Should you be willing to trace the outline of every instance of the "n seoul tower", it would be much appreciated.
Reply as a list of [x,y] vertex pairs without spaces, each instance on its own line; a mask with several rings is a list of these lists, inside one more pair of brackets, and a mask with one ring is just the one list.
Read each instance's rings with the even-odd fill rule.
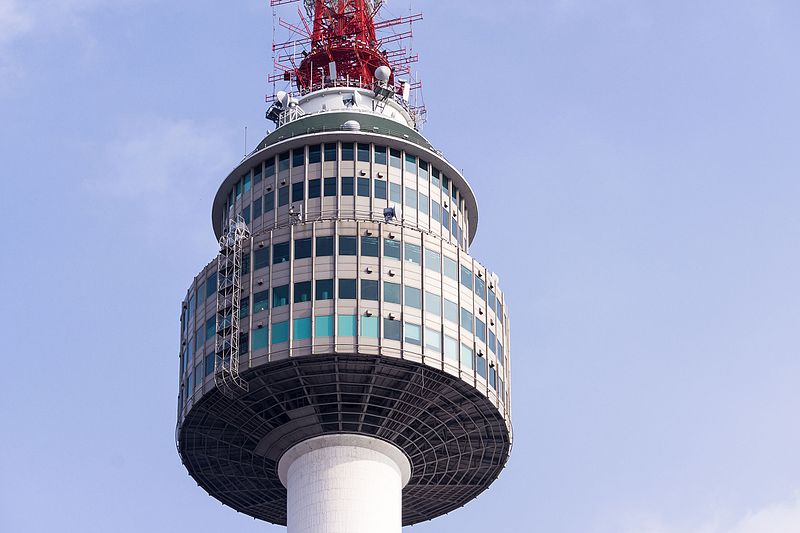
[[[468,254],[479,222],[476,198],[466,179],[417,129],[425,110],[410,104],[418,85],[408,76],[415,57],[402,46],[419,14],[381,21],[379,0],[302,0],[305,13],[297,24],[275,19],[294,38],[273,44],[276,72],[269,80],[286,84],[275,94],[266,116],[277,126],[222,182],[213,203],[212,222],[220,252],[193,280],[182,303],[177,438],[179,456],[191,476],[208,494],[237,511],[274,524],[287,525],[289,533],[399,533],[403,526],[429,520],[461,507],[487,489],[505,466],[511,449],[509,319],[497,276]],[[274,9],[300,0],[271,0]]]

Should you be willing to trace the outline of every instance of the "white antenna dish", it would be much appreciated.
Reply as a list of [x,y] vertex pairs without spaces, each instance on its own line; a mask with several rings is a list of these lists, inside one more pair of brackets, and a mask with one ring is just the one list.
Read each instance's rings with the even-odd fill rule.
[[407,80],[401,80],[402,99],[408,104],[410,97],[411,86],[410,84]]
[[276,100],[283,108],[287,108],[290,100],[290,97],[287,92],[283,91],[278,91],[276,94]]
[[381,66],[376,69],[375,74],[375,78],[380,81],[385,83],[389,81],[391,74],[391,69],[387,66]]

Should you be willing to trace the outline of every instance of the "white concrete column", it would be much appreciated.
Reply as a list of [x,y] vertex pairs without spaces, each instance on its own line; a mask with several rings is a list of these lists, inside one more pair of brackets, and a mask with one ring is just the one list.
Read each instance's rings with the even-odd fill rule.
[[406,455],[397,447],[379,439],[356,435],[327,435],[307,440],[289,449],[279,461],[278,469],[280,480],[287,489],[287,519],[288,533],[402,533],[402,489],[410,480],[411,468]]

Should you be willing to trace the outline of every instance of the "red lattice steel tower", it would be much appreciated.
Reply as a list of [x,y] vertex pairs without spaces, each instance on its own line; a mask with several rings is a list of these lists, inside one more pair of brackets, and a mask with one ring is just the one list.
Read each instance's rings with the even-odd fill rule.
[[[302,94],[331,85],[373,87],[375,70],[385,65],[391,69],[390,86],[395,86],[397,77],[406,77],[411,75],[410,65],[419,60],[406,45],[413,35],[412,24],[422,19],[421,13],[376,21],[376,17],[383,4],[382,0],[269,0],[272,7],[303,2],[307,17],[298,7],[299,23],[294,24],[276,15],[275,27],[289,32],[289,40],[273,42],[275,73],[269,76],[269,82],[293,82],[297,91]],[[417,90],[422,85],[418,82],[410,82],[409,90]],[[403,89],[397,86],[398,93]]]
[[388,58],[380,51],[373,18],[374,14],[372,3],[365,0],[315,0],[313,17],[314,23],[310,53],[302,60],[297,71],[296,84],[301,91],[312,87],[315,68],[320,69],[328,79],[342,78],[362,81],[362,83],[371,83],[376,69],[381,66],[389,66]]

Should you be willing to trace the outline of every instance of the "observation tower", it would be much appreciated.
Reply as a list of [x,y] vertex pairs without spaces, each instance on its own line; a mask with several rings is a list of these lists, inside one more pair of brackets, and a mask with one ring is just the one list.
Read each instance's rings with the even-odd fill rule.
[[[277,127],[222,181],[212,206],[212,225],[221,249],[193,280],[181,307],[177,447],[183,464],[202,489],[227,506],[257,519],[288,526],[289,533],[399,533],[402,526],[427,521],[464,505],[488,488],[504,468],[511,449],[509,319],[498,277],[468,253],[479,223],[476,197],[463,175],[418,131],[425,114],[410,67],[417,59],[407,44],[419,15],[383,19],[379,0],[272,0],[276,32],[272,83],[284,85],[269,98],[267,116]],[[294,25],[277,13],[288,10],[301,21]],[[290,37],[278,41],[278,29]]]

